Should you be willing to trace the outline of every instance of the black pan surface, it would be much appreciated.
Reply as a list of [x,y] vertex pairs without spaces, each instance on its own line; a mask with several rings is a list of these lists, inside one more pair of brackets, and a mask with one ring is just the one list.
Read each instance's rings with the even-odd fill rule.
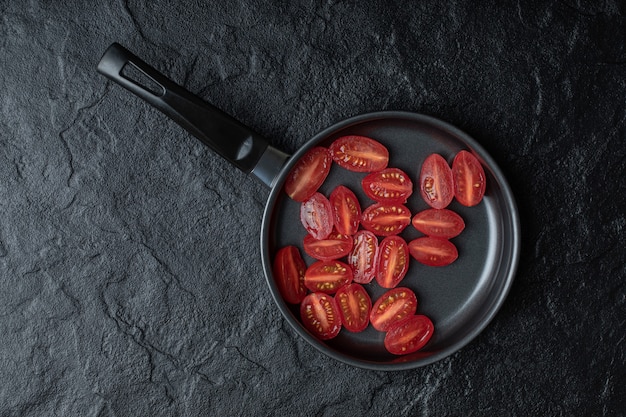
[[[293,156],[282,170],[275,187],[271,190],[262,225],[261,242],[264,269],[272,293],[285,318],[301,336],[322,352],[336,359],[359,367],[381,370],[409,369],[429,364],[446,357],[463,347],[482,331],[492,319],[502,304],[511,286],[519,258],[520,238],[518,212],[510,189],[502,173],[493,160],[475,140],[453,126],[432,117],[408,112],[379,112],[357,116],[334,125],[318,134]],[[463,216],[467,227],[460,235],[452,240],[459,250],[459,257],[453,264],[443,267],[431,267],[423,265],[412,259],[408,274],[399,285],[411,288],[418,298],[417,314],[429,315],[435,326],[435,332],[431,340],[421,351],[405,356],[395,356],[386,351],[383,344],[384,334],[369,326],[363,333],[351,333],[343,329],[336,338],[326,342],[320,341],[313,336],[301,325],[298,306],[289,305],[281,297],[272,275],[272,262],[277,249],[287,245],[295,245],[299,247],[307,265],[315,261],[302,250],[302,242],[306,232],[299,220],[300,204],[287,197],[282,188],[286,175],[298,159],[310,148],[317,145],[328,146],[337,138],[346,135],[365,135],[379,141],[390,150],[389,166],[403,169],[417,186],[422,161],[431,153],[439,153],[450,163],[457,152],[464,149],[472,151],[482,163],[485,170],[487,185],[485,196],[480,204],[470,208],[459,205],[454,199],[449,208]],[[345,185],[355,192],[363,209],[374,202],[363,194],[360,183],[365,174],[350,172],[333,163],[330,174],[319,191],[327,196],[339,184]],[[413,214],[428,208],[416,188],[406,205]],[[364,286],[374,302],[385,291],[375,281]],[[408,242],[422,235],[410,225],[401,234]]]

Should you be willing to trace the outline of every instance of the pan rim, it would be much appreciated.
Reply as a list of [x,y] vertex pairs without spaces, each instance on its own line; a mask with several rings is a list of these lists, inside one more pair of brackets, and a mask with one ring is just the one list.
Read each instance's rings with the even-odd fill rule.
[[[521,244],[519,212],[512,192],[504,174],[488,152],[471,136],[447,122],[432,116],[406,111],[379,111],[357,115],[338,122],[324,129],[311,138],[289,158],[278,175],[267,201],[262,220],[260,241],[263,270],[272,296],[281,313],[297,334],[322,353],[341,362],[364,369],[390,371],[414,369],[432,364],[454,354],[475,339],[492,321],[502,306],[511,289],[519,263]],[[508,210],[508,218],[511,229],[509,234],[510,254],[506,272],[502,277],[501,289],[487,312],[465,336],[448,347],[417,360],[402,361],[401,356],[397,362],[379,362],[357,358],[331,348],[308,333],[301,324],[293,315],[285,302],[281,297],[272,278],[272,262],[270,251],[271,218],[288,172],[298,159],[307,151],[334,133],[350,126],[381,119],[397,119],[423,123],[439,127],[463,139],[485,162],[498,180],[501,195]]]

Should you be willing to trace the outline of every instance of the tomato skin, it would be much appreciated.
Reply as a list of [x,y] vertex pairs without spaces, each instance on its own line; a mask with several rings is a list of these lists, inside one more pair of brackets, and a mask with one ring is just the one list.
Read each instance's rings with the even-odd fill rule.
[[449,239],[458,236],[464,230],[465,226],[464,220],[454,211],[447,209],[428,209],[420,212],[415,215],[412,220],[412,225],[419,231],[431,237],[439,237]]
[[303,155],[297,163],[292,168],[285,181],[284,189],[290,198],[298,202],[302,202],[310,198],[319,188],[326,178],[330,170],[332,163],[332,159],[329,150],[323,147],[313,147]]
[[404,205],[398,204],[391,204],[375,203],[364,210],[361,217],[361,223],[364,228],[379,236],[387,236],[399,234],[411,221],[411,213]]
[[353,245],[353,238],[348,235],[342,234],[334,230],[326,239],[319,240],[310,235],[306,235],[303,242],[304,251],[313,258],[320,260],[331,260],[343,257],[349,254]]
[[385,336],[384,341],[385,348],[391,353],[397,355],[409,354],[417,351],[424,347],[431,338],[434,332],[434,326],[431,320],[427,316],[421,315],[414,315],[397,323],[390,328]]
[[329,294],[335,293],[339,288],[352,282],[353,276],[351,268],[346,264],[340,261],[334,260],[328,261],[318,261],[314,263],[305,270],[304,283],[307,288],[313,292],[323,292]]
[[409,242],[409,249],[411,256],[421,263],[430,266],[445,266],[450,264],[458,258],[458,251],[455,245],[446,239],[433,237],[421,237]]
[[417,298],[411,289],[404,287],[397,287],[386,292],[374,303],[370,315],[370,322],[375,329],[381,331],[386,331],[394,324],[406,318],[415,314],[418,305]]
[[342,287],[338,290],[334,297],[337,304],[343,326],[347,330],[351,332],[361,332],[369,325],[369,317],[372,305],[371,299],[363,286],[357,283],[353,283]]
[[383,203],[398,203],[402,204],[406,202],[408,197],[413,193],[413,184],[408,175],[403,171],[397,168],[387,168],[383,170],[371,173],[362,179],[362,187],[366,195],[373,200]]
[[438,209],[442,209],[448,206],[454,197],[454,185],[452,171],[445,159],[440,154],[431,154],[425,159],[420,172],[420,192],[425,202],[433,208]]
[[341,233],[347,235],[354,235],[358,230],[361,214],[361,210],[359,202],[355,194],[348,188],[342,185],[338,185],[330,194],[330,201],[333,211],[333,217],[336,229]]
[[338,138],[329,147],[332,159],[340,166],[345,169],[356,172],[370,172],[382,170],[387,167],[389,157],[389,153],[385,146],[371,138],[363,136],[350,135]]
[[469,207],[477,205],[482,199],[484,195],[486,187],[485,173],[483,167],[475,156],[468,151],[462,150],[455,157],[453,161],[452,168],[454,183],[454,194],[458,202],[463,205]]
[[298,248],[294,246],[287,246],[278,250],[275,256],[273,266],[273,274],[277,284],[280,294],[288,303],[297,304],[301,302],[306,295],[307,290],[304,284],[304,278],[306,269],[306,265],[300,254]]
[[306,329],[316,337],[321,340],[326,340],[331,339],[337,336],[341,330],[342,324],[337,304],[332,296],[324,293],[318,293],[314,292],[305,297],[300,306],[300,314],[302,322]]
[[354,237],[354,241],[352,250],[348,256],[347,260],[353,272],[353,281],[359,283],[366,284],[372,281],[375,275],[376,269],[376,260],[378,248],[378,239],[372,232],[365,230],[360,230]]
[[333,229],[332,210],[329,200],[323,195],[316,192],[308,199],[301,204],[300,217],[302,224],[309,234],[316,239],[325,239],[329,236]]
[[408,271],[410,261],[408,245],[404,239],[398,236],[388,236],[382,240],[379,246],[376,264],[376,280],[381,287],[386,288],[393,288],[397,286],[405,276]]

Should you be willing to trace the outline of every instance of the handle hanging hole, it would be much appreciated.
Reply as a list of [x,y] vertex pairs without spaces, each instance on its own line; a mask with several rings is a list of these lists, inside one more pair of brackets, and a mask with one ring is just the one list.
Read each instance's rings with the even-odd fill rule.
[[159,83],[132,63],[127,61],[124,65],[120,73],[123,77],[132,82],[136,84],[145,90],[151,93],[156,96],[160,97],[165,94],[165,88],[159,84]]

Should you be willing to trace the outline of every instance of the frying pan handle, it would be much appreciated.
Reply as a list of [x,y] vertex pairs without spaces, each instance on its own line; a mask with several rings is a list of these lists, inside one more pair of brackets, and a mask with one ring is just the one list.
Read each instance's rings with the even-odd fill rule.
[[288,155],[268,145],[267,141],[259,135],[230,116],[191,93],[167,78],[145,62],[117,43],[113,43],[105,52],[96,70],[154,106],[224,158],[246,173],[250,173],[270,188],[275,182],[282,167],[287,159]]

